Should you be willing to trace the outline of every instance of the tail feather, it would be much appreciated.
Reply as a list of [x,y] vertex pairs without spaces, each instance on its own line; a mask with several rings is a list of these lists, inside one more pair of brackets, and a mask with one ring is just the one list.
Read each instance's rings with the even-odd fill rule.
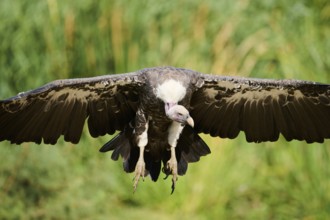
[[205,156],[211,152],[209,148],[205,142],[204,142],[193,128],[186,126],[183,131],[178,141],[177,148],[176,146],[176,151],[178,162],[178,174],[183,176],[186,172],[188,168],[188,163],[196,162],[199,161],[201,156]]
[[111,158],[116,161],[118,160],[119,156],[119,155],[125,160],[129,157],[131,145],[129,139],[127,139],[124,133],[125,132],[121,132],[101,147],[99,151],[102,152],[113,151]]
[[201,156],[204,156],[211,153],[211,152],[207,144],[200,137],[191,127],[186,126],[178,142],[178,147],[181,147],[182,151],[182,156],[186,161],[190,163],[199,161]]
[[185,174],[188,168],[188,164],[187,160],[186,160],[181,156],[180,160],[178,162],[178,175],[182,175],[181,176]]
[[159,176],[161,168],[161,161],[159,160],[154,160],[151,154],[147,152],[145,154],[145,158],[146,168],[149,172],[152,180],[156,182]]
[[[184,175],[187,171],[188,167],[188,163],[199,161],[200,157],[210,153],[210,149],[194,130],[190,127],[186,126],[178,141],[176,149],[176,155],[178,163],[178,175]],[[125,129],[108,142],[101,147],[100,152],[113,151],[111,158],[116,161],[119,157],[119,154],[123,159],[123,167],[126,172],[134,172],[139,156],[139,149],[134,142],[133,128],[128,125]],[[163,161],[163,171],[166,175],[170,175],[171,171],[166,168],[166,164],[170,157],[170,152],[167,146],[163,146],[163,142],[159,142],[154,146],[147,145],[146,149],[150,149],[144,152],[147,173],[149,173],[153,181],[157,181],[161,170],[161,165]]]
[[130,173],[135,171],[135,169],[139,156],[139,148],[137,147],[131,147],[130,150],[130,152],[127,159],[126,160],[124,159],[123,163],[124,171]]
[[121,132],[118,134],[112,139],[103,145],[99,150],[101,152],[105,152],[113,150],[118,146],[114,144],[119,144],[118,141],[119,138],[120,140],[122,132]]

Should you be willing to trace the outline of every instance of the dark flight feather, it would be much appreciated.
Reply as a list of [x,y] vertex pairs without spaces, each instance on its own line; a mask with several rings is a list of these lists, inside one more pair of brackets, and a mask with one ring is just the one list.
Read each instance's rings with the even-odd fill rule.
[[[55,81],[35,90],[22,93],[12,98],[6,100],[0,101],[0,116],[1,128],[0,141],[5,140],[9,140],[13,143],[19,144],[23,142],[31,142],[41,143],[41,139],[47,144],[55,144],[60,136],[63,135],[66,141],[78,144],[86,118],[88,118],[88,125],[90,133],[94,137],[107,134],[112,134],[117,130],[122,130],[126,124],[134,118],[138,103],[137,95],[139,92],[139,88],[142,83],[138,79],[138,73],[132,73],[80,79],[61,80]],[[117,98],[121,96],[125,98]]]
[[305,81],[293,80],[272,80],[216,76],[204,74],[200,77],[204,79],[204,84],[193,95],[191,103],[192,110],[190,111],[192,116],[196,121],[195,128],[198,132],[209,133],[213,136],[235,138],[238,134],[238,130],[244,132],[248,142],[276,141],[279,137],[279,132],[289,141],[294,139],[303,140],[307,142],[323,142],[325,138],[330,138],[330,85]]

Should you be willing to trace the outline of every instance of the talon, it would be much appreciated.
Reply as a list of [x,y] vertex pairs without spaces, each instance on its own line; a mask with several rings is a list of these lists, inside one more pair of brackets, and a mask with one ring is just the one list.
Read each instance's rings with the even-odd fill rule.
[[173,174],[172,172],[173,177],[172,178],[172,184],[171,189],[172,189],[171,193],[172,195],[175,189],[176,183],[176,182],[178,179],[177,173]]
[[[175,158],[171,158],[167,163],[166,165],[166,169],[170,170],[172,175],[172,184],[171,189],[172,189],[171,193],[172,195],[175,189],[176,182],[178,179],[178,173],[177,162]],[[165,178],[166,178],[169,176],[167,175]]]
[[143,181],[144,181],[145,173],[145,162],[143,161],[138,161],[135,168],[135,175],[133,179],[134,183],[133,184],[133,192],[135,192],[137,188],[137,186],[140,178],[141,176]]
[[173,178],[172,180],[171,193],[172,195],[175,189],[176,180]]

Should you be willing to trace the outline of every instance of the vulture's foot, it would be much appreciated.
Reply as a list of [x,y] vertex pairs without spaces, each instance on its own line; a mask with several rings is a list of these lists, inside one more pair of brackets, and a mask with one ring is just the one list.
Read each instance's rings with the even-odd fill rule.
[[134,192],[136,191],[137,187],[140,177],[142,177],[142,178],[144,182],[144,177],[146,176],[145,163],[143,160],[138,160],[138,161],[135,168],[135,176],[133,180],[134,182],[133,186],[134,190]]
[[178,168],[177,161],[175,157],[171,157],[169,161],[168,161],[166,165],[166,169],[170,171],[172,175],[172,187],[171,187],[172,189],[171,194],[173,193],[175,188],[176,182],[178,179]]

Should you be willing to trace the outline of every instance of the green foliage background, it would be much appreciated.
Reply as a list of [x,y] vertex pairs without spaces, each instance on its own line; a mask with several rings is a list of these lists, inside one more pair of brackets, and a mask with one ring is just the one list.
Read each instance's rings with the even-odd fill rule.
[[[21,91],[32,89],[55,79],[102,75],[103,74],[128,72],[147,67],[169,65],[197,70],[201,72],[267,78],[295,78],[330,83],[330,4],[328,0],[301,1],[271,0],[256,1],[248,0],[233,1],[229,0],[154,1],[150,0],[133,1],[105,0],[2,0],[0,4],[0,98],[4,99]],[[170,179],[153,183],[149,178],[140,183],[136,194],[132,192],[132,174],[124,174],[121,162],[110,161],[110,154],[98,154],[98,148],[112,137],[107,136],[97,139],[91,139],[86,128],[82,140],[75,146],[62,140],[55,146],[45,146],[28,143],[17,146],[4,142],[0,143],[0,219],[119,219],[123,218],[166,219],[326,219],[330,218],[330,142],[308,145],[303,142],[294,141],[287,143],[282,139],[275,143],[247,144],[243,134],[235,140],[204,137],[213,152],[196,164],[191,164],[187,174],[179,179],[175,193],[170,195]]]

